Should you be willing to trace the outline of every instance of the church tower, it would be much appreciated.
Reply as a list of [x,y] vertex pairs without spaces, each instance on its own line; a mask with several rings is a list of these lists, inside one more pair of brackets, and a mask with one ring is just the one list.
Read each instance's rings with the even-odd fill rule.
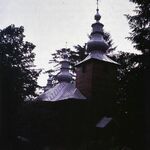
[[96,14],[94,18],[96,22],[92,24],[92,31],[90,35],[90,39],[87,43],[87,49],[89,52],[89,54],[84,60],[77,64],[76,69],[77,78],[76,81],[76,85],[80,92],[92,102],[95,103],[102,112],[107,112],[111,109],[112,103],[114,97],[115,89],[115,85],[116,71],[117,63],[109,58],[107,55],[107,51],[109,47],[105,40],[104,39],[103,25],[100,21],[101,17],[99,13],[98,5],[98,1],[97,0],[97,5]]

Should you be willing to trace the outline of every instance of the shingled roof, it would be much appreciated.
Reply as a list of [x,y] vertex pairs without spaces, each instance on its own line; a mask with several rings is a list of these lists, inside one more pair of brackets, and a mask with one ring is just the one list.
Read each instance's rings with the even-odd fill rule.
[[44,93],[40,95],[37,99],[37,100],[42,101],[47,101],[54,102],[63,100],[72,99],[81,100],[85,100],[86,98],[86,97],[82,95],[78,89],[76,88],[74,83],[62,82],[60,83],[59,83],[55,86],[52,88],[48,90]]

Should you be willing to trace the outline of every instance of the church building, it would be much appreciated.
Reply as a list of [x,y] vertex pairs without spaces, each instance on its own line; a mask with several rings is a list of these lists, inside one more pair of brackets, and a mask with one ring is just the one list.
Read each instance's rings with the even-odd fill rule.
[[57,85],[52,86],[52,78],[53,77],[49,76],[48,83],[46,87],[44,92],[39,96],[31,103],[28,104],[28,110],[32,116],[27,116],[30,128],[26,125],[22,136],[34,143],[32,146],[37,149],[42,150],[86,150],[107,149],[110,147],[106,143],[110,138],[113,134],[115,127],[112,114],[113,108],[113,103],[115,99],[116,73],[118,63],[114,61],[107,55],[107,51],[109,47],[104,38],[103,24],[100,21],[101,17],[99,13],[98,5],[97,4],[96,14],[94,17],[95,21],[92,25],[92,30],[89,41],[87,43],[87,50],[89,53],[87,57],[76,65],[76,78],[74,82],[73,76],[70,72],[70,63],[66,54],[65,53],[63,58],[60,63],[60,70],[56,77],[58,81]]

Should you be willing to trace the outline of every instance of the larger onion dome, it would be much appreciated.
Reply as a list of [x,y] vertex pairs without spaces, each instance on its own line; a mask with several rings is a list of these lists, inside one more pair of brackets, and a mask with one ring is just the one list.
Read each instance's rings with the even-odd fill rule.
[[91,27],[92,27],[92,31],[90,35],[90,39],[87,44],[87,49],[89,52],[97,50],[105,53],[109,47],[105,40],[104,41],[103,34],[104,36],[103,27],[104,25],[103,24],[99,22],[101,18],[101,15],[100,17],[98,6],[97,7],[96,11],[97,11],[96,15],[94,17],[96,21],[97,22],[93,23]]
[[110,59],[107,55],[107,51],[109,47],[105,40],[104,39],[104,34],[103,27],[104,25],[100,22],[101,16],[99,13],[98,4],[98,0],[97,0],[97,4],[96,15],[95,14],[94,18],[96,22],[91,25],[92,29],[92,31],[89,37],[90,39],[87,43],[87,50],[89,53],[87,57],[83,60],[78,63],[77,65],[79,65],[89,60],[94,59],[107,62],[114,64],[118,64],[118,63]]

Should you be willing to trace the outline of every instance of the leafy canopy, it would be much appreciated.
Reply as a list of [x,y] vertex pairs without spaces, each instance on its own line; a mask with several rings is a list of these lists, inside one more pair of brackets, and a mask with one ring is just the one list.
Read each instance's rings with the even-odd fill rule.
[[127,18],[129,22],[129,25],[131,29],[130,37],[129,38],[133,43],[135,48],[140,51],[144,54],[145,53],[150,53],[150,21],[150,1],[148,0],[129,0],[132,2],[136,4],[137,4],[134,11],[135,11],[135,15],[127,15]]
[[15,27],[15,25],[11,25],[2,30],[0,30],[0,69],[2,81],[2,95],[3,99],[12,99],[17,100],[21,102],[22,101],[26,98],[28,98],[36,95],[35,90],[37,86],[37,81],[36,81],[39,74],[39,71],[34,69],[34,64],[33,64],[35,56],[33,52],[34,47],[35,49],[35,45],[29,42],[25,41],[24,40],[25,35],[24,34],[24,27]]

